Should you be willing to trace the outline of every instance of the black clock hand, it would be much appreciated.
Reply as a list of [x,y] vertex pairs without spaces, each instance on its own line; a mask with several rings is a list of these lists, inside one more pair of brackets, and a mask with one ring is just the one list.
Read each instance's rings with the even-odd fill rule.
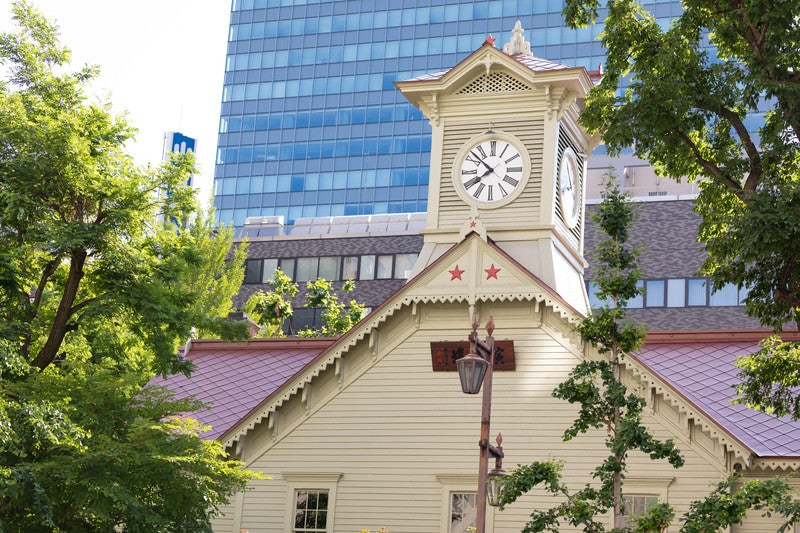
[[481,179],[489,174],[493,173],[494,171],[494,169],[487,166],[488,170],[487,170],[480,176],[480,180]]
[[[495,171],[494,170],[494,169],[487,164],[484,160],[477,156],[475,156],[474,152],[470,152],[470,156],[471,155],[482,164],[491,172]],[[485,173],[484,176],[486,175]]]

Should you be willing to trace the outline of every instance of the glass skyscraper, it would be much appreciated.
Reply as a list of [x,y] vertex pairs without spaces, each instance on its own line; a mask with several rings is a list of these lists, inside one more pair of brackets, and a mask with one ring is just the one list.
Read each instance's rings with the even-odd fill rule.
[[[220,222],[240,226],[250,217],[282,215],[287,225],[299,218],[425,211],[431,138],[428,122],[396,89],[392,82],[454,67],[493,33],[499,48],[508,40],[515,22],[519,19],[536,56],[565,64],[595,69],[605,58],[597,36],[602,26],[572,31],[564,26],[561,0],[233,0],[224,81],[214,183],[215,204]],[[646,4],[650,12],[666,22],[681,13],[680,1],[671,0]]]

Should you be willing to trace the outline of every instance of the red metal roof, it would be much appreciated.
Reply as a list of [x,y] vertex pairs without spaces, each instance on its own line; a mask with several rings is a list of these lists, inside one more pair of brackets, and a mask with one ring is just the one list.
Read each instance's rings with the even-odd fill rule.
[[189,378],[181,374],[170,376],[165,380],[159,376],[150,381],[151,385],[167,386],[179,398],[193,397],[209,405],[207,409],[195,412],[190,416],[213,428],[202,436],[212,439],[217,438],[239,421],[261,402],[267,398],[333,343],[335,339],[323,339],[315,338],[303,339],[294,338],[290,339],[257,339],[239,343],[210,340],[193,340],[187,357],[196,367]]
[[[578,67],[572,67],[534,56],[529,56],[522,54],[514,54],[511,58],[526,66],[533,71],[538,72],[573,69]],[[450,69],[432,73],[428,73],[405,81],[413,82],[420,81],[425,81],[438,80],[456,67]],[[479,48],[476,52],[481,49]]]
[[[650,333],[641,351],[631,356],[664,381],[696,409],[712,420],[758,457],[800,458],[800,424],[785,417],[779,418],[731,403],[735,395],[735,384],[739,382],[736,358],[759,350],[758,340],[769,335],[763,331],[682,331]],[[207,340],[193,341],[188,356],[196,367],[190,378],[180,375],[153,379],[150,384],[167,386],[180,398],[191,396],[208,404],[209,408],[191,415],[213,428],[203,436],[207,438],[218,438],[251,412],[334,343],[335,339],[294,339],[259,339],[241,343],[235,343]]]
[[737,357],[753,353],[759,349],[758,340],[769,335],[769,332],[721,331],[717,332],[663,332],[649,336],[643,349],[633,357],[669,384],[681,395],[759,457],[800,457],[800,424],[786,417],[778,418],[731,402],[736,396],[735,385],[740,381],[735,363]]

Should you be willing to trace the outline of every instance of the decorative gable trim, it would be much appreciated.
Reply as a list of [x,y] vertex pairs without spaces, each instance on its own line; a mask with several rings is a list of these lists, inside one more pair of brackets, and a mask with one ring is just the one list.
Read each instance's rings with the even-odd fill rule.
[[491,72],[487,75],[483,75],[477,78],[460,89],[456,94],[461,95],[512,92],[531,90],[532,88],[523,81],[505,72]]
[[699,430],[706,434],[717,446],[721,453],[717,458],[729,472],[752,468],[756,459],[753,451],[725,430],[679,393],[646,367],[633,356],[629,354],[625,357],[624,365],[626,369],[638,380],[644,389],[642,394],[647,398],[659,397],[670,406],[680,413],[685,434],[693,439],[692,430]]
[[[344,337],[320,358],[310,364],[305,371],[301,373],[253,412],[246,416],[247,423],[238,426],[235,432],[228,433],[222,436],[224,448],[231,447],[263,421],[272,420],[279,408],[296,394],[301,394],[312,381],[329,367],[335,364],[353,347],[361,341],[371,337],[372,333],[384,322],[404,308],[409,307],[416,316],[416,304],[455,303],[474,304],[469,295],[436,295],[430,296],[422,295],[406,296],[395,301],[390,299],[389,303],[379,308],[359,325],[356,330]],[[551,308],[554,314],[574,324],[579,320],[578,315],[569,307],[545,291],[528,291],[524,292],[508,292],[500,294],[490,294],[477,299],[482,302],[528,301]]]

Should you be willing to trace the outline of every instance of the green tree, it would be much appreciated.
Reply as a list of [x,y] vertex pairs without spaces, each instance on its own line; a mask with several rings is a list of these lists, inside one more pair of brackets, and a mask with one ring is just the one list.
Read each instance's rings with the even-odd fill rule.
[[[366,313],[366,307],[352,299],[346,304],[340,303],[333,282],[318,277],[315,281],[306,283],[304,308],[320,309],[322,324],[319,328],[308,327],[298,332],[299,337],[332,337],[342,335],[355,325]],[[285,320],[293,316],[292,300],[298,292],[299,287],[279,269],[275,269],[273,280],[267,283],[273,288],[267,292],[257,291],[248,298],[243,308],[264,329],[257,335],[263,337],[281,337],[285,335],[284,328]],[[346,279],[341,289],[346,295],[355,289],[355,281]]]
[[[591,472],[595,483],[586,484],[581,490],[571,491],[561,480],[562,463],[554,461],[537,462],[521,466],[512,473],[502,495],[503,506],[509,504],[536,487],[540,487],[550,494],[563,497],[564,502],[545,510],[533,510],[522,533],[548,531],[557,533],[562,522],[595,533],[606,531],[600,516],[612,512],[614,532],[662,533],[675,521],[675,510],[666,502],[658,503],[628,526],[623,526],[623,487],[629,453],[639,451],[653,460],[667,460],[675,469],[683,466],[684,460],[672,440],[658,441],[644,425],[642,418],[645,400],[627,389],[621,381],[620,370],[626,354],[641,348],[646,330],[627,319],[624,310],[627,301],[641,292],[636,282],[642,276],[637,266],[639,251],[628,243],[628,232],[635,215],[632,205],[613,182],[608,182],[605,196],[593,218],[605,236],[596,249],[598,297],[605,305],[580,322],[577,328],[583,341],[595,347],[601,358],[582,361],[554,391],[552,395],[578,405],[579,416],[564,433],[565,442],[592,429],[607,430],[606,446],[610,455]],[[735,475],[719,483],[707,497],[691,503],[690,508],[680,519],[682,533],[711,533],[741,523],[748,512],[753,509],[783,516],[785,520],[780,532],[800,521],[800,503],[794,501],[792,486],[780,479],[747,481],[742,483]]]
[[[298,333],[304,337],[314,337],[319,336],[332,337],[342,335],[359,322],[366,313],[366,307],[352,299],[347,304],[340,303],[332,282],[322,279],[317,279],[316,281],[307,283],[306,302],[305,307],[321,309],[322,327],[318,330],[308,328]],[[346,280],[342,287],[342,291],[349,293],[355,289],[355,282],[351,280]]]
[[231,338],[246,335],[246,325],[224,321],[243,276],[244,249],[230,252],[231,229],[213,227],[210,215],[199,212],[194,192],[185,183],[194,166],[192,156],[178,156],[153,172],[136,167],[123,148],[134,132],[123,117],[112,116],[109,104],[90,102],[83,89],[97,73],[94,67],[69,72],[70,52],[59,43],[56,28],[23,0],[11,8],[20,30],[0,35],[0,59],[5,77],[0,86],[0,531],[205,531],[218,506],[252,477],[239,463],[226,458],[219,443],[201,440],[202,426],[175,416],[198,406],[192,402],[172,400],[166,392],[143,387],[155,373],[190,372],[191,366],[177,350],[193,328]]
[[579,406],[578,417],[564,433],[563,440],[568,441],[592,429],[604,429],[608,432],[605,443],[610,455],[591,473],[596,482],[572,492],[560,479],[560,465],[551,462],[537,463],[520,468],[512,474],[510,489],[504,492],[504,502],[509,503],[538,484],[554,495],[566,496],[565,502],[545,510],[534,510],[524,531],[557,531],[562,521],[590,532],[605,531],[598,517],[612,511],[614,528],[622,529],[622,489],[629,453],[638,450],[654,460],[665,459],[676,468],[683,465],[683,459],[673,442],[656,440],[643,424],[644,399],[627,389],[621,381],[620,367],[626,354],[641,347],[645,333],[644,329],[626,318],[624,309],[627,301],[641,292],[636,282],[642,277],[637,265],[639,252],[628,243],[628,232],[635,214],[632,205],[614,184],[610,184],[594,218],[606,236],[599,244],[596,251],[598,296],[606,305],[581,321],[578,329],[584,342],[593,345],[601,358],[581,361],[553,392],[553,396]]
[[[602,40],[608,52],[603,81],[590,91],[581,120],[590,132],[601,134],[611,155],[632,146],[637,155],[650,161],[661,175],[699,181],[700,193],[695,206],[702,217],[699,236],[709,254],[703,268],[716,290],[729,282],[749,291],[744,302],[748,313],[779,333],[788,322],[800,323],[800,110],[800,25],[796,22],[800,4],[797,0],[779,2],[684,0],[682,14],[666,29],[635,0],[608,0]],[[768,343],[764,351],[742,361],[741,400],[761,409],[800,418],[800,405],[791,389],[800,383],[800,353],[795,343],[778,348],[777,354],[793,354],[771,365],[775,343]],[[600,0],[567,0],[564,12],[568,26],[578,27],[597,22]],[[756,132],[751,125],[762,124]]]
[[281,337],[285,335],[283,327],[286,320],[293,316],[292,298],[296,295],[299,289],[297,284],[292,282],[290,278],[279,269],[275,269],[273,279],[268,282],[272,289],[266,292],[260,290],[252,294],[245,303],[243,310],[251,316],[263,329],[259,332],[258,337]]

